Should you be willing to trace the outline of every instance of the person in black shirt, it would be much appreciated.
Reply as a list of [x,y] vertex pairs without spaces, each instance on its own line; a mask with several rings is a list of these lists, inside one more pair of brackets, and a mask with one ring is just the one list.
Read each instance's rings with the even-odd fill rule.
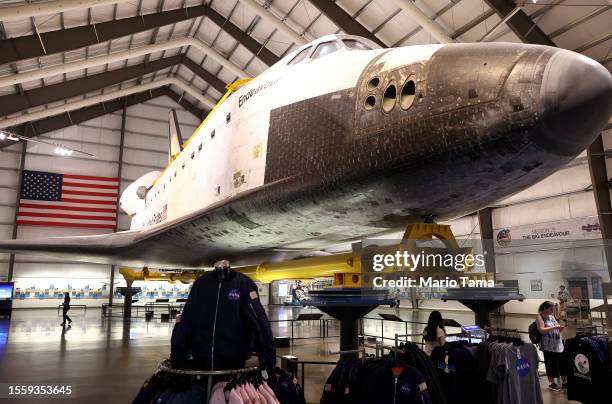
[[425,344],[424,351],[429,355],[431,355],[432,351],[437,347],[445,344],[445,339],[446,335],[443,322],[443,318],[440,312],[435,310],[430,313],[427,325],[424,330],[424,338]]
[[64,296],[64,300],[62,304],[63,306],[63,320],[61,324],[59,325],[64,326],[65,326],[67,320],[70,324],[72,322],[71,318],[67,315],[68,310],[69,312],[70,306],[70,300],[71,300],[70,296],[68,292],[65,292]]

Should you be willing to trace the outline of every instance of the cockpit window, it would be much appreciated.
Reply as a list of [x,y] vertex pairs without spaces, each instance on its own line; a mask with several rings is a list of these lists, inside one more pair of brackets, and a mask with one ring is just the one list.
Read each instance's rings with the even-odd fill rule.
[[311,46],[309,47],[308,47],[299,52],[291,61],[289,61],[288,65],[294,65],[304,60],[312,48]]
[[340,48],[339,44],[335,41],[330,41],[332,42],[325,42],[318,45],[313,54],[312,59],[316,59],[330,54],[340,49]]
[[359,41],[354,39],[344,39],[343,42],[346,47],[350,50],[372,50],[370,47]]

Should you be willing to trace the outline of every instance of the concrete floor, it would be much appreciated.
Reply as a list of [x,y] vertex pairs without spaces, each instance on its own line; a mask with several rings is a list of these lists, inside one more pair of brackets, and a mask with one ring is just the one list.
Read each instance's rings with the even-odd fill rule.
[[[15,310],[11,320],[0,320],[0,386],[7,383],[70,384],[75,394],[69,402],[78,403],[89,403],[98,398],[110,403],[130,403],[144,380],[152,374],[160,360],[168,356],[172,324],[162,323],[158,319],[148,322],[138,318],[126,323],[119,318],[102,320],[98,309],[89,309],[86,315],[77,308],[70,313],[73,319],[72,326],[63,330],[59,325],[60,320],[55,310]],[[293,354],[301,360],[334,361],[339,357],[330,353],[339,349],[338,338],[296,340],[292,347],[278,350],[278,355]],[[334,366],[306,365],[306,397],[308,402],[318,402],[324,382]],[[269,309],[271,320],[283,320],[296,317],[299,313],[311,311],[300,308],[275,307]],[[294,324],[294,337],[319,336],[319,322]],[[504,321],[494,320],[498,327],[526,329],[532,318],[507,316]],[[568,403],[564,394],[548,390],[546,378],[542,376],[544,402],[548,404]],[[402,310],[401,316],[404,320],[426,322],[429,312]],[[452,318],[463,324],[473,324],[473,317],[470,313],[448,312],[443,314],[445,318]],[[380,335],[382,328],[380,321],[365,320],[365,334]],[[395,325],[385,321],[384,335],[390,337],[396,333],[405,334],[404,324]],[[290,323],[272,322],[274,335],[291,335]],[[20,399],[19,403],[55,402],[60,400]],[[421,333],[424,325],[412,324],[407,333]],[[332,324],[329,331],[331,336],[338,335],[339,329]],[[366,317],[378,317],[376,311]],[[379,312],[393,312],[390,308]],[[0,402],[14,401],[0,398]],[[450,334],[458,329],[448,329]]]

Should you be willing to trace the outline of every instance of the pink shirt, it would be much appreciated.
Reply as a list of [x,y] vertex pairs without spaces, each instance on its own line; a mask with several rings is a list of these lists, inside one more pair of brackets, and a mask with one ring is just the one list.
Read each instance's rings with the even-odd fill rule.
[[266,404],[278,404],[278,402],[272,393],[272,396],[269,391],[265,388],[265,385],[260,385],[258,389],[259,394],[260,394],[264,397]]
[[235,389],[234,389],[229,392],[228,403],[229,404],[244,404],[243,400],[242,399]]
[[208,404],[226,404],[226,400],[224,392],[224,388],[226,384],[225,382],[218,382],[213,386],[210,399]]
[[238,386],[237,389],[237,391],[245,404],[253,404],[251,399],[248,394],[244,386]]
[[264,382],[261,387],[263,387],[263,389],[269,393],[269,394],[273,399],[275,404],[280,404],[280,403],[276,397],[275,393],[267,383],[268,382]]

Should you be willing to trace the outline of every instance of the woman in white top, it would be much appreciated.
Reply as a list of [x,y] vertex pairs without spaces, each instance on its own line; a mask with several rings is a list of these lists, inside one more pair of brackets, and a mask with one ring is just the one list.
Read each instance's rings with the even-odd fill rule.
[[[553,390],[560,391],[562,387],[567,387],[566,369],[564,364],[563,355],[564,346],[561,337],[561,331],[563,328],[557,321],[553,315],[554,309],[554,304],[549,301],[545,301],[540,305],[536,322],[539,331],[541,335],[540,349],[543,350],[546,372],[549,382],[549,388]],[[561,386],[555,382],[557,378],[561,378]]]
[[441,346],[445,344],[445,337],[446,335],[443,323],[443,319],[441,313],[435,310],[430,313],[427,325],[424,330],[424,339],[425,343],[424,350],[427,355],[432,355],[431,354],[435,347]]

